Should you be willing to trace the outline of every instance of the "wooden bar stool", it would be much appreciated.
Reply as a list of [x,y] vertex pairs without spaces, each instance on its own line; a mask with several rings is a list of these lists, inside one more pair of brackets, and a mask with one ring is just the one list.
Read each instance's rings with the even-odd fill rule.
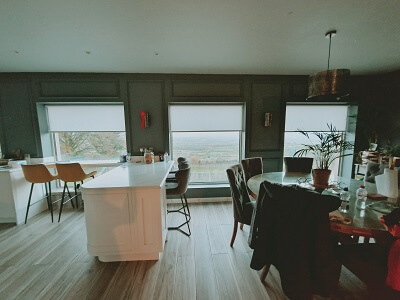
[[[79,205],[78,200],[79,193],[78,195],[79,182],[83,184],[84,180],[91,177],[93,178],[97,171],[89,172],[91,173],[86,174],[79,163],[57,163],[56,166],[58,174],[60,180],[64,181],[64,185],[61,202],[59,214],[58,222],[60,222],[63,206],[66,203],[70,201],[73,206],[73,199],[76,199],[76,203],[77,209]],[[75,193],[74,196],[71,196],[68,186],[68,182],[74,182],[74,189]],[[64,201],[66,190],[68,193],[69,198],[65,201]],[[78,186],[77,184],[78,181]]]
[[[26,214],[25,221],[26,225],[27,221],[30,205],[31,206],[41,201],[42,199],[32,204],[31,205],[31,201],[34,184],[39,183],[43,183],[45,186],[47,203],[51,213],[51,219],[53,223],[53,203],[51,195],[51,181],[52,181],[58,178],[57,174],[53,175],[44,164],[39,164],[37,165],[21,165],[22,167],[23,173],[26,180],[31,183],[31,187],[29,197]],[[48,189],[47,187],[48,184]]]

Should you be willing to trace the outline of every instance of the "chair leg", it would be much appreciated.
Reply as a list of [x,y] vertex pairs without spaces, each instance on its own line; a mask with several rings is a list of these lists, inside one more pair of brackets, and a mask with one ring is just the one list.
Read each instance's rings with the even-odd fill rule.
[[240,230],[244,230],[243,229],[244,224],[242,222],[240,225]]
[[[189,233],[188,237],[189,235],[190,237],[191,233],[189,222],[191,218],[190,215],[189,206],[188,208],[187,200],[185,194],[183,194],[182,196],[181,194],[181,199],[184,209],[185,214],[186,224],[188,228]],[[186,204],[183,203],[183,199],[185,199],[185,202]],[[185,208],[185,206],[187,209],[187,214]]]
[[[66,184],[66,188],[68,195],[71,200],[72,196],[67,185],[67,183],[64,184]],[[73,198],[71,201],[72,208],[75,208],[75,206],[73,202]]]
[[[180,226],[172,227],[168,227],[168,230],[177,230],[189,237],[191,236],[191,232],[189,223],[190,221],[190,217],[188,213],[186,212],[186,208],[182,195],[180,195],[183,211],[182,213],[180,210],[174,211],[175,212],[181,212],[185,217],[186,221],[179,225]],[[182,229],[180,228],[186,224],[188,228],[188,233],[182,230]],[[171,211],[170,211],[168,212],[173,212]]]
[[[53,224],[53,208],[51,189],[51,182],[47,183],[49,184],[49,192],[48,196],[49,194],[48,199],[49,207],[51,214],[51,219]],[[46,183],[45,184],[46,186]]]
[[44,183],[46,196],[47,201],[48,209],[50,209],[49,199],[48,194],[49,196],[48,191],[47,185],[48,184]]
[[260,279],[262,283],[265,283],[265,280],[270,268],[270,264],[266,265],[265,265],[260,276]]
[[27,220],[30,206],[32,195],[34,184],[33,182],[31,185],[31,186],[29,198],[27,208],[25,220],[25,225],[27,222]]
[[77,189],[77,185],[75,181],[74,183],[74,187],[75,195],[76,203],[76,207],[79,208],[78,198],[77,194],[78,196]]
[[238,221],[234,220],[234,227],[231,240],[230,245],[230,247],[233,247],[234,242],[236,237],[238,226]]
[[189,217],[191,217],[190,211],[189,208],[187,199],[186,194],[183,194],[183,195],[185,202]]
[[60,222],[60,221],[62,210],[64,203],[65,192],[67,183],[65,181],[62,195],[60,207],[59,214],[58,222]]

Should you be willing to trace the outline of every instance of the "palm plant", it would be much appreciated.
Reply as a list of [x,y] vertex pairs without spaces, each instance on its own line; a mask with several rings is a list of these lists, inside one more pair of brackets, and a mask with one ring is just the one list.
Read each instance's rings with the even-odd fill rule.
[[[312,154],[315,160],[317,169],[323,169],[327,170],[335,159],[349,155],[353,154],[345,154],[343,151],[353,149],[353,143],[343,140],[342,136],[342,132],[338,131],[332,124],[327,124],[329,130],[325,132],[315,132],[317,131],[308,132],[298,129],[300,133],[307,137],[311,144],[303,144],[304,148],[301,149],[295,152],[294,156],[304,156],[308,154]],[[318,138],[316,143],[313,143],[311,139],[310,134],[311,134]]]

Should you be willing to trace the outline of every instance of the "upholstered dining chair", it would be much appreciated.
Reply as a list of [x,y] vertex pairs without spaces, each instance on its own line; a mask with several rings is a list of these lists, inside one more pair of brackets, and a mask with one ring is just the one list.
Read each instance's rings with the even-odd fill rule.
[[248,192],[244,174],[243,168],[241,164],[236,165],[232,166],[226,170],[230,186],[233,203],[234,221],[234,226],[230,245],[232,248],[237,234],[238,223],[241,223],[240,228],[243,229],[243,224],[250,225],[253,212],[256,202],[251,200]]
[[[263,165],[262,158],[260,157],[255,157],[253,158],[248,158],[244,159],[241,161],[244,173],[245,182],[248,191],[253,200],[256,200],[256,197],[247,186],[247,181],[252,177],[263,173]],[[243,224],[241,224],[241,229],[243,228]]]
[[311,171],[313,163],[313,158],[305,157],[284,157],[284,161],[285,167],[286,172],[296,172],[307,173],[311,173]]
[[260,157],[256,157],[252,158],[246,158],[241,161],[243,168],[244,173],[244,177],[246,182],[252,177],[263,173],[263,165],[262,158]]

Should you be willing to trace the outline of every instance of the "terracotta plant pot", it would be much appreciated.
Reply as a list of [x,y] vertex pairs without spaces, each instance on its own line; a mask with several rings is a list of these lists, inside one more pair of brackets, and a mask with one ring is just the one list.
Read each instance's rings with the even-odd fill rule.
[[331,170],[327,169],[313,169],[312,171],[313,179],[313,183],[316,190],[321,189],[326,189],[329,185],[329,179],[331,172]]

